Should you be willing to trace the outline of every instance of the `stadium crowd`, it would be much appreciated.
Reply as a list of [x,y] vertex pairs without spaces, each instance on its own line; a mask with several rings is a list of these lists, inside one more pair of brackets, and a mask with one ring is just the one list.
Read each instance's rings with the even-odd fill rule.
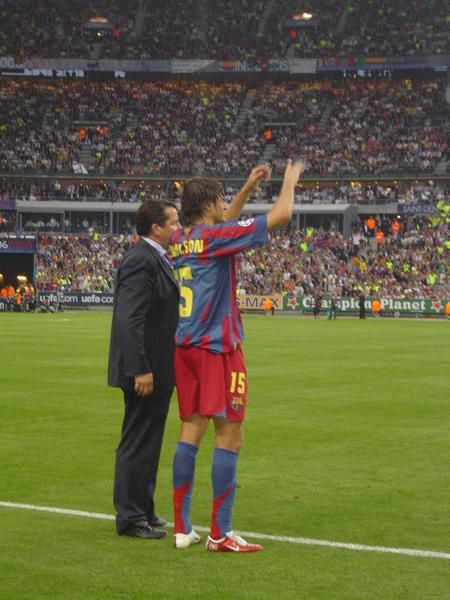
[[133,203],[140,202],[144,199],[149,200],[155,200],[161,198],[165,193],[167,186],[162,183],[143,182],[138,184],[121,181],[112,181],[96,182],[75,180],[71,181],[47,180],[11,180],[3,177],[0,181],[0,200],[7,201],[12,200],[35,201],[62,200],[69,200],[85,202],[120,202]]
[[[267,145],[271,145],[272,160],[278,173],[288,156],[303,154],[308,162],[308,174],[320,176],[364,173],[377,175],[404,172],[432,173],[442,162],[446,167],[448,144],[444,127],[449,112],[445,97],[445,82],[437,80],[400,80],[264,83],[256,90],[242,83],[142,82],[119,81],[93,82],[74,80],[59,83],[36,81],[10,80],[3,82],[0,94],[0,125],[3,141],[0,151],[0,171],[55,173],[78,173],[82,154],[85,162],[82,166],[86,173],[170,176],[194,173],[220,176],[247,173],[264,155]],[[250,106],[241,112],[241,107],[250,90],[252,99]],[[270,125],[271,138],[264,137]]]
[[[223,177],[246,174],[258,161],[270,162],[276,175],[281,175],[287,157],[302,155],[307,161],[307,175],[334,178],[338,181],[298,187],[296,203],[375,203],[386,202],[437,204],[448,200],[448,187],[433,184],[433,175],[448,170],[448,107],[444,79],[365,79],[235,82],[92,80],[0,79],[0,172],[38,174],[117,175],[114,181],[0,179],[0,233],[18,230],[17,212],[13,210],[14,200],[64,200],[130,202],[174,196],[176,192],[168,178],[196,174]],[[147,59],[202,59],[264,61],[272,57],[320,57],[326,60],[349,55],[401,56],[449,53],[447,5],[439,0],[349,1],[304,0],[300,5],[294,0],[200,0],[168,0],[163,4],[149,0],[74,0],[68,4],[51,0],[4,0],[1,5],[0,56],[13,56],[18,63],[32,57]],[[374,239],[372,229],[356,225],[352,239],[345,239],[339,232],[310,229],[280,233],[269,248],[248,252],[240,259],[239,288],[247,293],[286,292],[300,294],[356,295],[363,292],[398,297],[448,295],[448,224],[421,217],[393,231],[387,218],[376,217],[376,229],[383,237]],[[37,288],[43,290],[111,291],[114,273],[124,249],[131,243],[133,224],[129,214],[116,215],[120,237],[106,236],[112,225],[107,213],[52,214],[22,214],[21,228],[39,233]],[[275,187],[263,185],[252,201],[270,203],[277,196]],[[404,173],[424,175],[431,181],[399,185],[395,178]],[[361,175],[392,175],[392,183],[361,183],[356,180]],[[123,175],[159,177],[162,183],[130,183],[120,180]],[[285,24],[299,10],[312,13],[311,23]],[[108,18],[108,30],[89,29],[88,20],[100,16]],[[225,182],[225,197],[233,197],[237,188]],[[356,177],[353,183],[339,182],[339,176]]]
[[[198,2],[190,1],[181,3],[173,0],[165,4],[147,8],[144,32],[138,51],[139,57],[165,59],[169,58],[190,59],[251,60],[277,55],[286,50],[287,41],[279,27],[273,32],[264,27],[265,23],[264,10],[267,3],[262,0],[243,0],[239,1],[215,0],[211,2]],[[268,31],[267,35],[258,35],[259,26]],[[169,30],[171,35],[166,35]]]
[[[144,200],[170,199],[175,200],[179,190],[175,185],[146,182],[139,184],[124,182],[104,182],[100,183],[67,181],[13,181],[6,178],[0,180],[0,204],[4,207],[15,201],[39,201],[45,205],[46,201],[111,202],[119,202],[134,205]],[[434,206],[449,202],[449,187],[432,181],[403,183],[400,189],[398,181],[383,183],[338,182],[299,186],[295,193],[295,204],[349,204],[370,205],[392,203],[400,205],[425,205]],[[83,210],[83,205],[71,206],[65,213],[55,212],[49,203],[47,211],[34,212],[25,208],[16,209],[12,206],[0,212],[0,232],[43,232],[86,233],[95,231],[105,234],[111,231],[109,208],[105,211],[98,210],[94,212]],[[249,204],[271,204],[276,200],[278,193],[278,183],[273,182],[259,188],[249,200]],[[114,227],[114,233],[131,233],[133,229],[133,214],[136,209],[130,206],[130,210],[117,215]],[[237,195],[238,188],[224,180],[224,198],[229,202]]]
[[5,232],[13,232],[16,227],[16,215],[15,211],[0,210],[0,233]]
[[449,51],[448,6],[440,0],[430,0],[425,3],[418,0],[372,0],[358,1],[352,0],[347,7],[349,16],[344,36],[339,47],[340,52],[346,54],[380,55],[385,56],[425,55],[441,54]]
[[60,236],[49,234],[40,234],[38,240],[38,246],[36,270],[36,287],[38,291],[53,291],[62,290],[104,292],[112,290],[115,274],[123,254],[131,242],[130,236],[105,236],[79,235]]
[[[409,222],[377,216],[376,231],[383,231],[383,241],[376,240],[368,228],[356,225],[351,238],[346,239],[339,232],[310,228],[280,232],[274,238],[270,246],[245,252],[238,262],[238,291],[249,294],[288,293],[299,295],[357,296],[362,290],[365,294],[397,298],[446,297],[450,294],[448,266],[450,255],[448,244],[449,225],[443,219],[418,217]],[[45,233],[38,236],[37,270],[36,286],[38,290],[111,291],[116,270],[123,252],[133,240],[131,236],[70,235],[66,236]]]
[[270,247],[245,253],[239,264],[239,279],[241,292],[267,294],[268,290],[297,295],[317,296],[357,296],[362,292],[367,295],[400,298],[418,298],[447,297],[450,292],[449,284],[448,261],[450,249],[445,245],[449,230],[448,224],[432,225],[428,219],[418,219],[409,227],[403,223],[398,232],[391,229],[392,221],[378,217],[377,230],[386,231],[383,241],[379,243],[362,229],[355,228],[352,238],[345,239],[340,233],[318,229],[292,230],[278,235]]
[[[168,0],[164,3],[148,0],[73,0],[69,4],[54,0],[3,0],[0,14],[3,22],[9,24],[0,32],[0,55],[12,55],[18,62],[34,56],[45,58],[70,57],[136,59],[181,59],[262,60],[285,57],[291,44],[296,57],[328,57],[348,55],[409,55],[440,54],[449,51],[446,4],[440,0],[431,0],[425,3],[414,0],[368,0],[336,1],[331,4],[325,0],[305,0],[300,4],[294,0],[201,0]],[[108,19],[109,30],[98,36],[86,27],[89,19],[98,16]],[[311,13],[313,18],[301,27],[286,26],[286,20],[300,12]]]
[[330,112],[329,122],[314,126],[309,124],[303,129],[295,126],[281,127],[276,130],[277,142],[273,160],[279,171],[287,158],[301,148],[307,159],[311,172],[323,175],[329,175],[335,173],[354,174],[361,172],[376,174],[393,174],[401,172],[433,172],[441,162],[447,163],[448,142],[444,127],[448,113],[448,106],[440,83],[435,81],[414,81],[406,79],[398,81],[380,80],[368,82],[349,81],[341,85],[334,83],[329,85],[328,107]]
[[127,47],[132,47],[135,41],[134,32],[134,23],[140,0],[74,0],[70,2],[61,2],[57,0],[3,0],[0,9],[1,21],[8,25],[0,29],[0,56],[9,55],[14,57],[17,63],[33,57],[48,58],[89,58],[93,51],[92,44],[96,42],[95,37],[88,34],[89,30],[84,27],[92,17],[102,16],[108,19],[111,25],[111,35],[101,39],[105,47],[113,41],[124,52]]

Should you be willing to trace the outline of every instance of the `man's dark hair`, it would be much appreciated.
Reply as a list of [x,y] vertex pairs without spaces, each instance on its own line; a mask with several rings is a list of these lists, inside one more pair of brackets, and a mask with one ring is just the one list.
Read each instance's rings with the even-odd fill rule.
[[151,231],[152,225],[156,224],[163,227],[168,217],[165,211],[166,208],[177,208],[173,202],[167,201],[145,201],[139,208],[136,214],[136,230],[138,235],[144,236],[148,236]]
[[211,202],[215,202],[223,192],[221,183],[215,179],[203,177],[195,177],[185,181],[181,198],[182,224],[188,226],[193,225],[202,215],[204,206]]

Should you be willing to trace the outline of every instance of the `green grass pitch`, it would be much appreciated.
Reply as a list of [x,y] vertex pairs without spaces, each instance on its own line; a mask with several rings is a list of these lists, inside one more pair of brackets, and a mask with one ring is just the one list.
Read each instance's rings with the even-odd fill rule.
[[[305,317],[265,316],[245,316],[247,359],[250,391],[244,443],[238,468],[238,485],[233,524],[236,530],[376,546],[450,552],[449,523],[449,477],[450,323],[443,321],[348,319],[314,321]],[[248,555],[208,554],[202,545],[175,552],[170,536],[161,542],[116,537],[112,521],[0,507],[0,596],[1,600],[80,599],[248,599],[361,600],[443,600],[450,597],[450,560],[379,553],[267,540],[264,552]],[[60,314],[0,314],[2,345],[0,367],[0,500],[112,514],[112,473],[122,414],[121,392],[105,386],[111,312],[72,312]],[[171,520],[171,463],[179,426],[175,400],[168,419],[157,494],[157,513]],[[193,504],[193,523],[209,525],[211,434],[199,453]]]

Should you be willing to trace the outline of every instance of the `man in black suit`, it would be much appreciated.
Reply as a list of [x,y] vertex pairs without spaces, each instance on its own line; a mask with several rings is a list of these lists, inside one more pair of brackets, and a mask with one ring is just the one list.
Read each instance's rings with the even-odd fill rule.
[[118,534],[151,539],[163,538],[167,532],[158,528],[167,523],[156,516],[153,498],[165,424],[174,384],[173,360],[174,354],[174,336],[178,320],[179,291],[165,252],[172,234],[179,226],[178,213],[175,205],[169,202],[152,202],[143,203],[136,214],[136,229],[140,237],[138,242],[126,251],[117,273],[109,357],[108,384],[124,390],[125,410],[121,437],[116,456],[114,492],[114,504],[117,512],[116,525]]
[[365,319],[365,296],[363,291],[361,291],[359,297],[359,318],[361,319]]

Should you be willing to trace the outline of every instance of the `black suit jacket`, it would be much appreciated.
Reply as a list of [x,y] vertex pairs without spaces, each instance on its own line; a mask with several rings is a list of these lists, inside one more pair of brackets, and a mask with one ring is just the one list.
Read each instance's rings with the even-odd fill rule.
[[178,320],[179,290],[171,270],[164,258],[149,244],[141,238],[137,243],[126,251],[117,273],[109,357],[108,384],[126,390],[134,389],[134,376],[152,372],[154,379],[154,395],[170,396],[174,386],[174,370],[173,365],[175,332]]

